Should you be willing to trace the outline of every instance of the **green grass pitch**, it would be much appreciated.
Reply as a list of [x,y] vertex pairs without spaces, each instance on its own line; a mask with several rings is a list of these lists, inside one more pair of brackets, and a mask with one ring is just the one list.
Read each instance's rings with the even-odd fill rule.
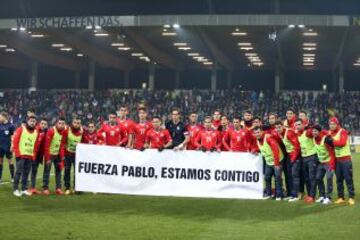
[[[24,197],[20,199],[13,196],[10,184],[0,185],[0,239],[4,240],[13,239],[136,239],[275,239],[327,239],[360,239],[360,200],[356,205],[351,207],[347,205],[337,206],[333,204],[326,206],[317,204],[307,205],[303,201],[295,203],[281,202],[276,202],[272,200],[239,200],[162,197],[143,197],[139,196],[87,194],[66,196],[33,196],[28,198]],[[360,185],[360,155],[353,155],[355,186],[356,190]],[[4,180],[9,181],[8,168],[4,165]],[[38,181],[39,188],[42,183]]]

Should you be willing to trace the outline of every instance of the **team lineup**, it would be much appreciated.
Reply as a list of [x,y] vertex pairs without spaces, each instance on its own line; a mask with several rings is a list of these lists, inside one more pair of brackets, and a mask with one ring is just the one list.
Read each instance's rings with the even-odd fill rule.
[[[26,119],[17,129],[9,121],[9,115],[5,112],[0,112],[0,182],[2,174],[4,158],[8,159],[10,173],[13,185],[13,194],[18,197],[36,194],[50,195],[49,183],[51,168],[55,168],[55,195],[69,195],[75,192],[71,182],[75,160],[76,147],[78,143],[114,146],[143,151],[149,148],[159,150],[170,149],[174,151],[193,150],[216,152],[226,151],[239,152],[249,152],[253,154],[261,154],[264,160],[264,169],[265,183],[264,198],[295,202],[303,199],[308,203],[316,203],[328,204],[332,202],[339,204],[347,203],[351,206],[355,204],[355,193],[353,179],[352,164],[348,131],[342,128],[338,119],[334,117],[330,118],[326,127],[311,123],[305,111],[300,111],[297,115],[293,109],[287,109],[285,120],[281,120],[276,113],[269,113],[267,123],[263,123],[262,118],[254,117],[252,111],[244,111],[241,117],[234,117],[231,121],[218,110],[214,111],[212,116],[205,117],[201,125],[198,121],[198,113],[190,112],[186,124],[183,120],[179,109],[172,109],[169,121],[165,122],[158,116],[154,116],[149,120],[146,108],[142,106],[138,107],[138,122],[128,119],[128,106],[121,106],[117,112],[108,113],[108,120],[102,123],[89,122],[83,126],[80,118],[74,117],[67,126],[66,119],[59,117],[53,127],[49,125],[47,119],[37,119],[35,112],[28,111]],[[42,191],[36,189],[36,181],[40,164],[44,165],[42,176]],[[332,200],[334,174],[336,178],[336,183],[338,196],[336,200]],[[348,191],[348,201],[345,200],[344,181]],[[272,186],[273,178],[275,183],[274,190]],[[14,154],[16,162],[11,161]]]

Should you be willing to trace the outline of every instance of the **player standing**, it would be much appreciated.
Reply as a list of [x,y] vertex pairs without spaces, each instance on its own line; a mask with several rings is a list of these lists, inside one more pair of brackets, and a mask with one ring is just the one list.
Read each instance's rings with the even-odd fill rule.
[[353,178],[353,171],[351,155],[350,147],[349,138],[347,131],[341,127],[339,122],[337,118],[334,117],[329,120],[330,133],[333,140],[332,142],[335,148],[336,168],[336,177],[337,181],[338,199],[334,203],[339,204],[345,203],[344,188],[344,179],[347,186],[349,197],[348,203],[351,205],[355,205],[355,192]]
[[313,203],[315,201],[316,189],[316,171],[318,163],[318,157],[317,159],[316,149],[313,141],[312,128],[307,128],[303,125],[303,121],[300,119],[295,120],[295,132],[298,138],[300,145],[301,152],[301,156],[303,161],[303,172],[306,185],[307,191],[308,196],[304,200],[309,203]]
[[[77,143],[78,144],[82,142],[83,133],[83,129],[82,127],[80,118],[76,117],[74,118],[73,118],[70,126],[65,130],[64,134],[65,160],[64,182],[65,188],[65,195],[70,195],[71,193],[71,189],[70,191],[71,185],[70,181],[71,175],[71,170],[72,166],[73,166],[75,170],[75,155]],[[75,185],[75,181],[74,179],[74,183]]]
[[213,113],[212,122],[212,127],[214,130],[218,130],[219,126],[220,128],[221,122],[221,111],[217,109],[217,111],[216,109]]
[[220,146],[221,148],[221,139],[220,135],[218,131],[213,129],[212,126],[212,119],[210,116],[206,116],[204,120],[204,129],[199,132],[196,138],[195,143],[196,146],[198,150],[207,151],[216,151],[220,152],[221,151]]
[[170,147],[173,143],[172,139],[168,130],[162,128],[162,121],[160,117],[156,116],[154,116],[152,121],[153,129],[151,129],[147,132],[146,137],[146,141],[145,148],[156,149],[161,152],[165,149]]
[[283,196],[282,183],[282,172],[281,161],[283,160],[284,156],[277,141],[269,134],[266,134],[260,127],[256,126],[254,129],[254,135],[256,138],[259,151],[265,160],[265,180],[266,184],[265,193],[265,198],[268,199],[272,196],[272,192],[271,184],[273,175],[275,178],[275,196],[277,201],[281,200]]
[[0,185],[2,182],[3,164],[5,156],[8,160],[10,173],[11,181],[12,182],[13,182],[14,176],[14,164],[12,160],[11,143],[11,138],[14,133],[15,129],[15,126],[11,123],[9,121],[9,117],[7,112],[1,112],[0,115]]
[[283,124],[285,126],[283,127],[290,128],[294,128],[295,120],[296,122],[296,117],[294,109],[290,108],[288,108],[286,112],[286,119]]
[[126,129],[123,125],[119,125],[116,117],[116,113],[110,113],[108,117],[108,122],[103,124],[99,130],[98,129],[98,134],[102,136],[104,139],[105,145],[112,146],[123,146],[128,142],[127,138]]
[[139,122],[134,125],[133,130],[134,135],[133,141],[134,139],[133,143],[131,147],[138,150],[144,150],[145,144],[146,136],[149,130],[151,130],[153,127],[151,122],[147,121],[147,113],[146,108],[142,107],[141,106],[138,110],[138,112]]
[[181,121],[181,117],[180,110],[176,108],[172,110],[171,115],[171,120],[167,122],[166,122],[165,126],[166,128],[169,132],[171,136],[172,140],[172,144],[171,148],[175,148],[175,150],[179,149],[180,150],[184,149],[189,141],[189,134],[186,129],[185,124]]
[[187,126],[186,124],[186,130],[189,134],[189,141],[187,145],[187,150],[196,150],[197,148],[195,144],[196,137],[198,134],[203,128],[203,126],[202,125],[198,123],[198,117],[197,113],[193,112],[189,114],[189,122]]
[[64,118],[60,117],[52,128],[48,129],[46,136],[45,143],[45,160],[43,180],[43,195],[50,195],[49,186],[49,181],[52,163],[54,165],[55,171],[55,181],[56,189],[55,193],[62,196],[63,192],[61,189],[61,172],[63,167],[64,155],[64,138],[65,138],[64,134],[66,125]]
[[294,202],[300,200],[299,196],[300,180],[301,164],[300,157],[301,159],[300,148],[300,144],[298,140],[297,136],[294,131],[290,128],[285,128],[280,120],[275,123],[276,134],[279,136],[285,147],[289,164],[288,172],[289,180],[289,185],[288,194],[291,194],[290,202]]
[[[35,160],[37,151],[39,146],[38,136],[38,132],[36,129],[36,125],[37,121],[35,116],[27,117],[26,123],[22,124],[19,128],[17,128],[14,134],[13,143],[13,149],[15,154],[16,160],[16,170],[14,178],[13,190],[13,194],[18,197],[21,197],[22,195],[31,196],[31,192],[27,190],[28,181],[28,177],[31,167],[32,161]],[[19,191],[19,184],[21,180],[21,191]]]
[[38,139],[39,143],[39,148],[35,159],[32,163],[31,170],[31,188],[30,190],[32,194],[40,194],[41,192],[36,189],[36,181],[39,164],[43,164],[44,162],[45,148],[45,141],[48,128],[48,123],[47,119],[41,119],[41,120],[38,126],[37,125],[37,130],[39,135]]
[[125,141],[120,145],[129,148],[132,146],[133,138],[133,129],[135,124],[133,120],[127,118],[128,113],[129,115],[129,110],[127,106],[125,105],[123,105],[119,108],[117,121],[118,125],[123,126],[119,129],[122,131],[122,135],[126,135],[126,141]]
[[93,121],[89,121],[91,122],[88,122],[86,130],[85,128],[84,130],[82,143],[89,144],[97,145],[102,143],[103,142],[102,137],[101,135],[97,133],[95,124]]
[[[313,139],[319,161],[320,162],[317,167],[316,178],[318,188],[319,192],[319,198],[315,201],[319,203],[327,204],[331,203],[331,199],[333,188],[333,178],[335,167],[335,154],[333,144],[329,141],[329,137],[322,129],[320,125],[315,125],[312,130],[314,139]],[[327,182],[327,188],[325,193],[325,185],[323,179],[326,176]]]
[[222,140],[223,141],[223,145],[227,151],[240,152],[248,152],[249,148],[249,139],[248,132],[241,128],[241,121],[239,117],[234,117],[233,120],[233,128],[229,128],[226,132]]

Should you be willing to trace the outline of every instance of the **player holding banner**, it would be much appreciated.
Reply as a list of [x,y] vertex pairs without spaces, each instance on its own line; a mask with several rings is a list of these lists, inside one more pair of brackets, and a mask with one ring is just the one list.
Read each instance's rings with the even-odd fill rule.
[[145,148],[156,149],[161,152],[162,151],[167,148],[171,147],[173,143],[172,139],[168,130],[162,128],[162,122],[160,117],[156,116],[154,116],[152,121],[153,129],[151,129],[147,132],[145,142]]
[[212,119],[210,116],[206,116],[204,120],[204,129],[200,131],[197,135],[195,142],[195,144],[198,150],[200,150],[204,152],[209,151],[213,152],[216,151],[220,152],[221,151],[220,146],[221,148],[221,139],[220,135],[218,131],[213,129],[212,126]]

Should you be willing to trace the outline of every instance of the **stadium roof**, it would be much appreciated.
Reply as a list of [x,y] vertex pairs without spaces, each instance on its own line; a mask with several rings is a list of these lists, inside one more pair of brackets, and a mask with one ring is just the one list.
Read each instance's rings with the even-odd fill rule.
[[345,69],[360,69],[360,46],[358,42],[360,35],[360,28],[353,25],[358,23],[358,19],[347,16],[266,15],[176,15],[172,16],[132,16],[56,18],[12,19],[0,20],[0,66],[22,69],[29,68],[31,60],[75,71],[80,70],[87,65],[88,59],[92,59],[101,65],[122,70],[130,70],[138,68],[146,68],[151,61],[161,67],[176,70],[180,70],[192,68],[211,68],[215,65],[226,70],[254,68],[258,69],[274,69],[278,66],[288,69],[318,69],[333,70],[342,62]]

